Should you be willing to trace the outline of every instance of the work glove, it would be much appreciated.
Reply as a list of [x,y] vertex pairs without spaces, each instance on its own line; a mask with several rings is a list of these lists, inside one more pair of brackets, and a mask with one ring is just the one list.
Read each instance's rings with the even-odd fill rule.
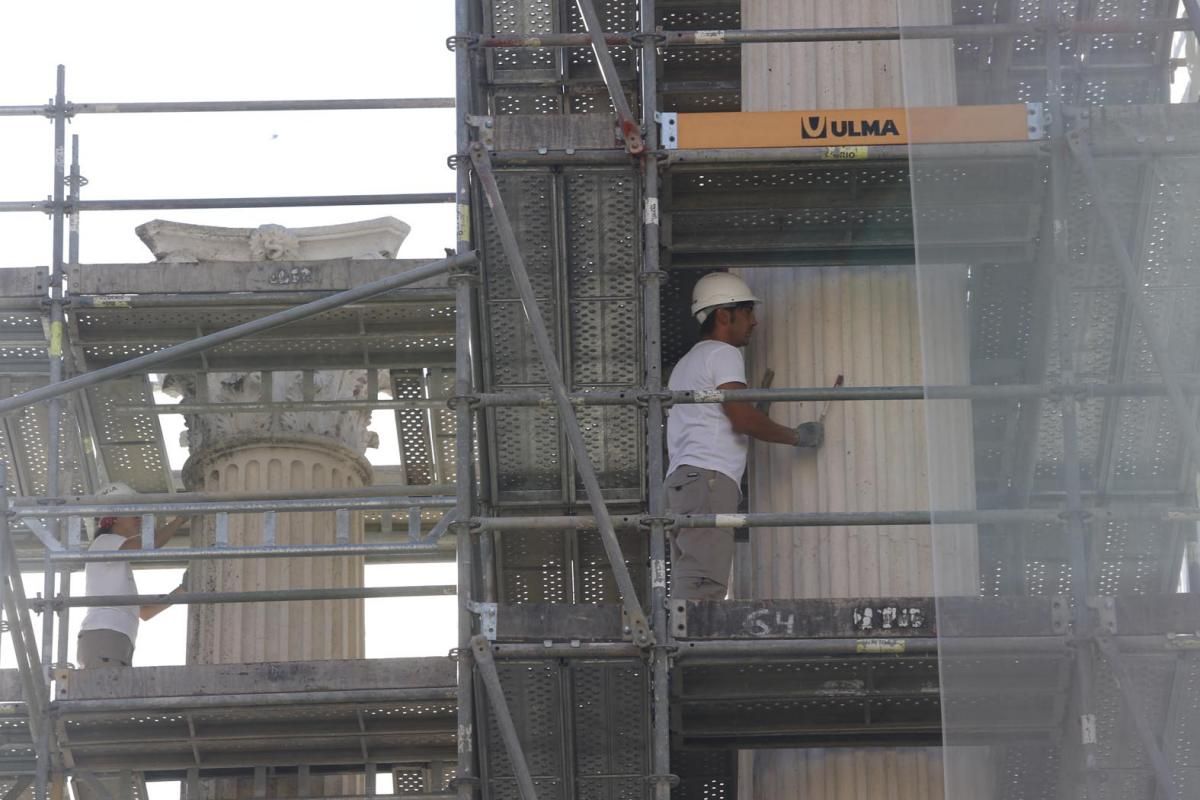
[[795,447],[800,448],[818,448],[822,445],[824,436],[824,430],[822,422],[805,422],[795,427],[796,438]]

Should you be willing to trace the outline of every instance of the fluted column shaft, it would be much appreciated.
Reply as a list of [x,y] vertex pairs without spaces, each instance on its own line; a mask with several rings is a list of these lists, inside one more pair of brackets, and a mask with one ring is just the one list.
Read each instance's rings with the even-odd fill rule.
[[[939,382],[965,382],[969,377],[965,269],[951,266],[924,273],[919,286],[914,266],[746,269],[742,274],[765,303],[748,357],[749,378],[756,382],[768,366],[775,371],[774,386],[830,386],[841,373],[847,386],[919,384],[937,376]],[[974,503],[970,407],[963,403],[939,408],[938,450],[930,459],[924,404],[914,401],[833,403],[826,418],[826,444],[815,454],[757,444],[748,469],[751,511],[864,511],[930,508],[930,469],[938,482],[934,507]],[[928,526],[783,529],[756,531],[751,538],[750,586],[738,588],[742,595],[763,598],[885,596],[975,593],[977,556],[974,529],[952,530],[935,555]],[[954,104],[953,48],[948,42],[906,43],[902,73],[901,47],[897,42],[743,45],[743,111],[892,107],[907,106]],[[945,796],[943,754],[937,747],[859,750],[756,751],[742,754],[740,796],[745,800],[884,800],[933,800]],[[896,3],[823,0],[742,0],[743,29],[850,27],[897,25]],[[905,5],[905,22],[949,22],[949,5],[939,0],[916,0]],[[822,404],[777,404],[772,416],[790,425],[818,418]]]

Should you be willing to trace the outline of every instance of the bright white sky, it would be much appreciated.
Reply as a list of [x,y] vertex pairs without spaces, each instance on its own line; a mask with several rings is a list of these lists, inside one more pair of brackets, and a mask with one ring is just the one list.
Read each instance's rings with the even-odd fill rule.
[[[42,104],[54,95],[56,64],[66,65],[68,99],[75,102],[422,97],[454,96],[453,56],[443,43],[453,32],[453,2],[404,0],[342,0],[337,4],[304,0],[210,0],[204,3],[63,0],[55,3],[4,3],[4,44],[0,51],[0,105]],[[68,134],[79,134],[85,199],[395,193],[454,191],[454,173],[445,166],[455,142],[452,109],[408,111],[135,115],[81,115],[69,127]],[[81,263],[141,262],[153,259],[134,234],[134,227],[152,218],[228,226],[319,225],[391,215],[410,223],[413,231],[398,255],[403,258],[439,258],[455,238],[451,205],[274,209],[254,211],[88,212],[81,222]],[[367,655],[373,657],[445,653],[454,645],[453,598],[369,600]],[[43,117],[0,118],[0,200],[40,200],[52,192],[52,126]],[[49,218],[32,214],[0,214],[0,267],[47,265],[52,250]],[[177,606],[141,628],[135,662],[139,665],[182,663],[186,612]],[[368,568],[368,585],[454,583],[454,565]],[[178,582],[179,570],[139,571],[141,592],[170,591]],[[26,588],[35,595],[41,584],[29,574]],[[13,665],[5,637],[4,666]],[[83,613],[72,613],[75,628]]]

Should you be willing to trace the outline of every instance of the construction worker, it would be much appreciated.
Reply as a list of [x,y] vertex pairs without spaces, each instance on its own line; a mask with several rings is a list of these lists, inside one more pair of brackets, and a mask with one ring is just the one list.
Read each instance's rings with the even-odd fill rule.
[[[725,402],[719,405],[710,403],[678,404],[670,409],[667,422],[668,468],[665,485],[667,508],[675,514],[705,514],[736,513],[750,439],[802,448],[818,448],[824,439],[821,422],[807,422],[793,428],[775,422],[749,402]],[[755,305],[761,302],[738,276],[722,272],[704,275],[694,287],[691,312],[701,325],[701,340],[675,365],[668,383],[672,391],[732,390],[748,388],[741,348],[748,344],[756,324]],[[681,528],[671,538],[672,596],[684,599],[722,599],[727,595],[734,550],[734,532],[727,528]]]
[[[138,606],[91,607],[82,622],[77,643],[77,660],[81,667],[130,666],[140,620],[148,620],[167,608],[167,605],[145,605]],[[130,561],[90,561],[85,565],[85,594],[90,597],[138,594]],[[139,516],[108,516],[96,519],[94,536],[87,551],[94,552],[142,549],[141,521]],[[162,548],[185,521],[186,517],[177,517],[154,530],[154,548]],[[96,496],[114,498],[136,496],[136,492],[126,484],[118,482],[104,487]],[[173,592],[183,591],[183,583]]]

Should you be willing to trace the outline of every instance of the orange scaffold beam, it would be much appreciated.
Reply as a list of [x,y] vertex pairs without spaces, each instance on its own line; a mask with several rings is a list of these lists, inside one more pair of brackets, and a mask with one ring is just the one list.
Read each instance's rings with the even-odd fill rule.
[[954,143],[1009,142],[1043,138],[1042,111],[1039,103],[1005,105],[744,112],[678,113],[675,118],[675,148],[683,150],[779,148],[802,147],[848,148],[887,145]]

